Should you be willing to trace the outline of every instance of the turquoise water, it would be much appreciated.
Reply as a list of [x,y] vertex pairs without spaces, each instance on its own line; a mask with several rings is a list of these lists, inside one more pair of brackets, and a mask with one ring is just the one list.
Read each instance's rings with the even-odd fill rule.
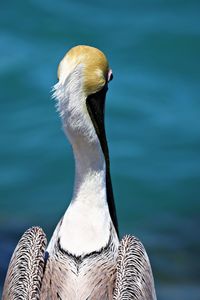
[[17,241],[25,229],[33,225],[41,225],[49,236],[68,204],[72,193],[74,163],[71,148],[65,138],[53,102],[50,98],[51,87],[56,81],[57,64],[68,49],[77,44],[88,44],[98,47],[105,52],[115,75],[107,96],[106,125],[110,151],[112,176],[121,234],[131,233],[139,237],[146,247],[152,263],[158,297],[161,300],[196,300],[200,299],[200,241],[199,237],[200,219],[200,138],[200,123],[199,119],[200,101],[200,5],[199,1],[164,0],[84,1],[20,0],[22,1],[2,1],[0,7],[0,72],[1,100],[0,119],[1,123],[0,170],[0,281],[2,285],[10,256]]

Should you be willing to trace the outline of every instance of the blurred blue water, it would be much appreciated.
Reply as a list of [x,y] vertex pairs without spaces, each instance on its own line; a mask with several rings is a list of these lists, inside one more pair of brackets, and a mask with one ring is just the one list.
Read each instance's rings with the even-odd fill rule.
[[200,123],[199,119],[200,101],[200,58],[200,32],[200,1],[163,0],[83,1],[23,0],[11,3],[4,0],[0,6],[0,66],[1,100],[0,119],[1,123],[0,174],[0,280],[2,285],[10,256],[17,241],[25,229],[32,225],[41,225],[49,236],[70,200],[73,182],[73,157],[69,146],[60,128],[60,121],[55,111],[54,103],[50,98],[50,88],[56,81],[56,71],[58,62],[69,48],[77,44],[88,44],[98,47],[106,53],[114,74],[107,98],[106,125],[111,157],[111,169],[121,234],[131,233],[139,237],[147,248],[152,263],[158,296],[160,300],[176,299],[199,300],[200,290],[199,284],[200,274],[200,241],[198,232],[200,224],[200,204],[199,200],[200,188]]

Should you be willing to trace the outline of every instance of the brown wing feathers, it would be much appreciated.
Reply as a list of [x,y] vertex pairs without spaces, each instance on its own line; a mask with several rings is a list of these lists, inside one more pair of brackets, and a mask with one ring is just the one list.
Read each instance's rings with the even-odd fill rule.
[[46,247],[47,242],[46,237],[42,229],[38,227],[32,227],[25,232],[21,238],[12,256],[8,269],[4,285],[2,300],[30,300],[35,300],[39,299],[40,290],[41,286],[41,281],[43,276],[44,268],[44,254]]

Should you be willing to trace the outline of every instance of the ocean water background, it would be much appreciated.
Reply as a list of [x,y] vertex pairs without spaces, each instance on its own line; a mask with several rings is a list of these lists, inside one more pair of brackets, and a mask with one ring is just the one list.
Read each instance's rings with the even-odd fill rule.
[[56,80],[57,65],[64,54],[70,47],[79,44],[86,44],[98,47],[106,53],[115,78],[111,83],[107,97],[106,110],[106,126],[110,152],[112,177],[121,235],[128,233],[136,235],[144,243],[152,264],[158,299],[163,300],[200,300],[200,200],[200,31],[200,1],[162,0],[126,0],[122,1],[78,0],[30,0],[8,1],[2,0],[0,6],[0,81],[1,99],[0,120],[1,124],[0,159],[0,283],[2,287],[9,260],[13,250],[24,230],[33,225],[41,225],[50,238],[56,224],[68,205],[72,194],[74,163],[71,149],[61,129],[61,125],[50,91]]

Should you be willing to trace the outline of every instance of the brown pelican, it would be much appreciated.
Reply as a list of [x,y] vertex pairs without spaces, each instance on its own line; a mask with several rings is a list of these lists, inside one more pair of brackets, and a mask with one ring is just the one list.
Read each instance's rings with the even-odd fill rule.
[[121,300],[125,299],[156,300],[153,277],[148,257],[142,243],[136,238],[132,236],[125,236],[119,243],[118,227],[110,175],[109,155],[104,126],[104,111],[105,99],[109,81],[112,79],[112,73],[105,55],[99,50],[93,47],[85,46],[76,46],[65,55],[58,68],[58,82],[54,87],[54,97],[57,101],[57,108],[61,117],[64,130],[72,146],[75,160],[75,180],[72,200],[63,217],[57,226],[45,253],[46,237],[42,230],[38,227],[34,227],[25,232],[18,244],[11,259],[4,286],[3,295],[3,300],[24,299],[31,299],[52,300],[56,299],[83,300],[105,300],[110,299]]

